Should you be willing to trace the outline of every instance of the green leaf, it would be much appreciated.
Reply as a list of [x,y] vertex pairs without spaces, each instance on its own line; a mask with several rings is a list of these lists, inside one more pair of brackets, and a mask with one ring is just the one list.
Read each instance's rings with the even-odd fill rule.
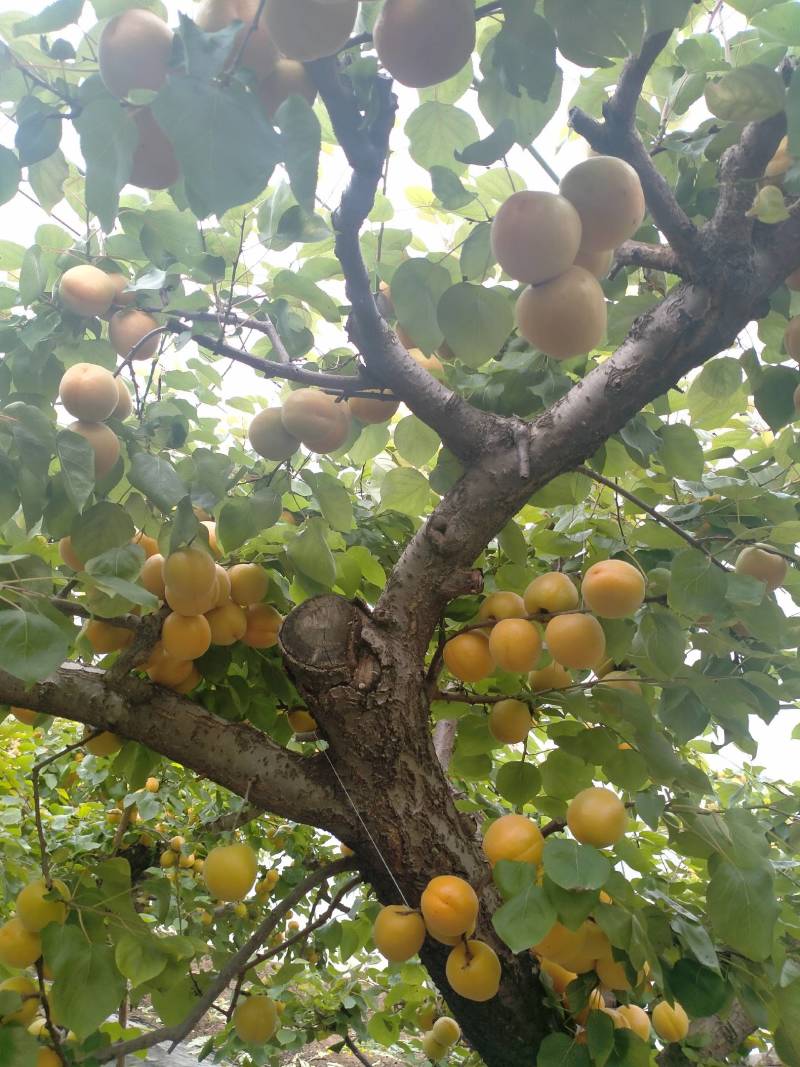
[[442,296],[438,304],[437,315],[438,324],[448,344],[457,358],[470,367],[477,369],[498,352],[513,330],[513,313],[506,289],[498,287],[492,289],[466,282],[462,282],[448,289]]
[[552,927],[556,920],[555,909],[540,886],[530,884],[501,906],[492,916],[492,924],[498,935],[514,953],[522,952],[540,941]]
[[[195,1005],[199,993],[195,982],[190,976],[177,976],[177,980],[164,983],[164,988],[151,991],[151,997],[153,1006],[163,1023],[167,1026],[174,1026],[179,1024],[188,1014]],[[160,975],[163,982],[165,974],[163,970]],[[183,969],[185,974],[185,965]]]
[[37,102],[38,108],[19,120],[14,141],[21,166],[27,166],[45,159],[55,152],[59,145],[62,133],[62,116],[52,108],[41,105]]
[[651,1060],[651,1049],[650,1044],[645,1042],[630,1030],[619,1029],[614,1032],[614,1047],[606,1062],[606,1067],[649,1067]]
[[326,540],[327,526],[322,519],[312,518],[306,522],[301,530],[287,545],[287,554],[294,567],[302,574],[324,588],[331,589],[336,577],[336,569],[334,559]]
[[762,867],[742,869],[725,860],[719,860],[714,866],[707,890],[707,903],[712,926],[716,936],[734,950],[755,961],[766,960],[771,953],[773,933],[778,910],[775,898],[774,881],[770,871]]
[[118,1008],[126,987],[124,979],[115,966],[113,950],[104,944],[90,941],[79,926],[50,924],[42,933],[45,959],[55,976],[50,991],[50,1001],[54,1012],[62,1025],[74,1031],[80,1040],[85,1039]]
[[679,622],[672,613],[658,605],[650,605],[648,610],[641,617],[634,645],[635,650],[641,650],[658,677],[672,677],[678,672],[683,663],[686,639],[686,634]]
[[478,128],[473,118],[465,111],[452,105],[436,101],[422,103],[409,117],[405,126],[405,133],[409,140],[409,151],[412,159],[421,166],[427,169],[434,165],[454,167],[456,150],[463,150],[466,146],[479,139]]
[[485,138],[467,146],[463,151],[455,151],[455,158],[461,162],[471,165],[489,166],[504,157],[516,142],[516,126],[512,120],[507,119],[502,121],[494,131]]
[[431,490],[428,481],[423,474],[411,468],[397,467],[388,471],[381,484],[381,498],[380,511],[393,510],[416,518],[425,513],[431,498]]
[[797,416],[793,401],[794,390],[800,385],[800,376],[796,370],[782,366],[763,367],[753,394],[754,403],[758,412],[773,431],[777,430],[794,421]]
[[133,581],[139,576],[145,557],[144,551],[140,546],[133,544],[126,544],[120,547],[112,548],[90,559],[86,566],[86,572],[95,577],[110,577]]
[[186,76],[172,75],[152,104],[153,113],[172,143],[183,173],[187,198],[192,211],[201,219],[213,214],[219,216],[230,208],[250,202],[263,191],[282,155],[280,137],[266,119],[255,95],[232,83],[225,87]]
[[24,1026],[12,1025],[3,1025],[0,1029],[0,1064],[9,1067],[36,1067],[41,1046],[35,1037],[30,1034]]
[[294,296],[319,312],[328,322],[339,323],[341,315],[337,305],[330,296],[314,283],[312,279],[292,271],[282,270],[277,273],[272,282],[271,292],[272,298],[282,295]]
[[536,1061],[536,1067],[592,1067],[592,1062],[587,1047],[576,1043],[573,1037],[562,1033],[555,1033],[546,1035],[539,1048]]
[[[556,112],[560,104],[563,80],[561,71],[557,70],[547,99],[543,101],[531,98],[525,90],[516,95],[509,91],[502,76],[490,69],[478,86],[478,102],[481,113],[490,124],[496,128],[506,121],[513,121],[518,145],[527,145],[536,139]],[[491,55],[491,44],[486,51]]]
[[223,506],[219,514],[217,526],[217,534],[226,553],[234,552],[248,541],[274,526],[280,515],[282,508],[280,498],[273,490],[264,489],[248,497],[230,497]]
[[0,145],[0,205],[7,203],[16,195],[21,177],[20,163],[16,155],[8,148]]
[[661,442],[657,455],[669,477],[691,480],[699,480],[702,475],[704,463],[702,449],[696,433],[688,426],[680,423],[661,427],[658,432]]
[[537,882],[538,873],[535,865],[528,863],[506,860],[498,860],[493,869],[493,878],[504,899],[509,900]]
[[78,21],[83,8],[84,0],[55,0],[36,15],[15,24],[13,30],[15,36],[46,34],[63,28]]
[[459,178],[450,168],[435,165],[430,168],[431,180],[431,186],[434,194],[440,201],[445,209],[455,211],[475,199],[476,194],[466,189]]
[[532,800],[538,793],[541,787],[542,776],[537,767],[530,763],[522,761],[513,761],[505,764],[497,770],[496,785],[499,794],[515,806],[520,806]]
[[785,103],[785,89],[781,77],[771,68],[757,64],[734,68],[716,82],[707,83],[705,93],[706,104],[713,115],[725,121],[744,123],[765,119],[782,111]]
[[694,548],[690,548],[676,554],[673,558],[671,569],[671,579],[668,597],[670,607],[677,612],[696,618],[705,614],[718,612],[724,605],[727,586],[727,580],[725,572],[715,565],[705,554]]
[[694,955],[698,962],[703,964],[705,968],[719,972],[719,961],[712,941],[707,931],[703,926],[677,916],[671,923],[672,928],[678,936]]
[[646,30],[648,36],[667,30],[683,26],[694,0],[645,0]]
[[44,615],[19,608],[0,611],[0,668],[26,682],[40,681],[48,676],[67,658],[69,646],[66,631]]
[[436,453],[441,443],[437,433],[414,415],[409,415],[402,419],[394,428],[394,443],[400,456],[415,467],[420,467],[428,463]]
[[672,993],[692,1018],[708,1017],[722,1010],[732,995],[731,989],[718,973],[689,958],[682,958],[669,973],[669,983]]
[[400,1032],[401,1020],[395,1012],[385,1011],[372,1014],[367,1023],[367,1033],[380,1045],[388,1047],[396,1041]]
[[141,491],[147,498],[164,512],[168,512],[187,495],[188,489],[170,462],[160,457],[144,452],[137,452],[133,458],[128,476],[130,484]]
[[95,483],[94,470],[94,451],[90,443],[81,435],[67,430],[58,432],[56,449],[63,476],[65,489],[69,500],[78,511],[82,509],[93,492]]
[[585,890],[600,889],[606,882],[611,872],[611,865],[607,858],[593,847],[566,839],[550,838],[545,843],[543,858],[545,873],[559,886],[568,890]]
[[759,7],[769,7],[769,10],[761,11],[752,18],[752,24],[760,29],[764,36],[772,38],[784,46],[794,47],[800,44],[800,11],[792,0],[786,2],[770,5],[766,3],[760,3]]
[[119,194],[131,174],[133,156],[138,140],[137,128],[128,111],[122,108],[118,100],[104,95],[92,100],[83,107],[75,122],[80,139],[81,151],[86,162],[86,174],[85,183],[87,208],[98,217],[105,232],[113,230],[119,204]]
[[156,977],[164,970],[168,959],[160,949],[157,936],[145,931],[141,935],[125,932],[121,934],[115,946],[114,955],[116,967],[124,977],[130,980],[134,987]]
[[593,1064],[602,1067],[606,1062],[614,1047],[615,1031],[614,1023],[611,1017],[606,1013],[597,1011],[590,1011],[586,1026],[587,1032],[587,1046],[590,1052]]
[[304,471],[302,477],[312,489],[321,509],[323,516],[331,527],[342,532],[347,532],[354,527],[353,509],[350,497],[346,488],[339,480],[329,474]]
[[303,97],[293,94],[281,104],[276,114],[276,122],[281,131],[281,142],[284,162],[290,180],[291,188],[299,204],[309,212],[313,212],[317,185],[321,138],[320,123],[311,107]]
[[107,501],[100,501],[74,520],[70,533],[73,548],[80,559],[85,563],[110,549],[121,547],[131,541],[135,531],[131,518],[121,506]]
[[644,30],[642,4],[636,0],[545,0],[544,9],[545,18],[556,31],[559,49],[565,57],[583,66],[600,66],[605,57],[624,57],[639,50]]
[[442,266],[423,258],[412,258],[400,263],[391,280],[391,296],[398,320],[422,350],[429,353],[440,346],[444,338],[437,316],[437,306],[442,295],[450,287],[451,281],[448,271]]
[[546,20],[534,12],[527,0],[506,0],[503,7],[505,18],[499,33],[491,40],[482,58],[482,70],[488,60],[511,95],[522,95],[521,89],[533,100],[546,101],[558,72],[556,57],[556,35]]

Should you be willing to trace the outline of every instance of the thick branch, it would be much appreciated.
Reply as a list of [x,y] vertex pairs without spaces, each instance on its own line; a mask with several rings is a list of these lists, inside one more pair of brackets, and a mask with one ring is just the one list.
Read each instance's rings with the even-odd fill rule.
[[744,129],[738,143],[726,150],[722,157],[719,172],[719,199],[714,216],[710,223],[710,229],[727,242],[733,240],[750,241],[754,223],[746,214],[757,192],[757,180],[763,176],[765,168],[786,130],[786,114],[782,111],[766,120],[748,124]]
[[286,751],[250,724],[228,722],[215,716],[183,696],[132,677],[118,679],[111,689],[103,671],[67,662],[48,679],[29,688],[20,680],[0,670],[0,701],[115,732],[128,739],[139,742],[242,796],[248,794],[251,802],[282,817],[326,829],[340,838],[353,834],[353,820],[326,762]]
[[625,242],[616,249],[614,255],[615,265],[622,266],[634,266],[657,270],[681,276],[683,272],[680,262],[674,251],[668,245],[658,245],[630,240]]

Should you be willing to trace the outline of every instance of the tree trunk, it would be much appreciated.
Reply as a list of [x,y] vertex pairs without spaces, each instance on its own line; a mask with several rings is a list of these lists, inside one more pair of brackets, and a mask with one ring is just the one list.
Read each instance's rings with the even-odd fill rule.
[[557,1026],[528,955],[514,956],[494,933],[490,918],[500,903],[472,820],[457,813],[427,727],[428,703],[420,659],[410,644],[389,635],[363,608],[336,596],[320,596],[304,603],[289,615],[279,635],[286,665],[328,743],[328,754],[342,787],[358,815],[359,835],[352,841],[361,869],[384,904],[405,902],[416,908],[426,883],[437,874],[457,874],[468,880],[482,900],[477,936],[491,944],[503,962],[503,980],[498,996],[485,1004],[466,1001],[451,990],[443,974],[449,949],[428,938],[420,955],[468,1039],[489,1067],[530,1067],[543,1034]]

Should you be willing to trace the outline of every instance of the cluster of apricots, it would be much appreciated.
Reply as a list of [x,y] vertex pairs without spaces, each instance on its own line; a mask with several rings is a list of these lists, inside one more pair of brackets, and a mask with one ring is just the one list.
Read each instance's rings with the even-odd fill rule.
[[562,179],[559,194],[525,190],[514,193],[503,203],[492,223],[491,239],[494,256],[507,275],[527,285],[516,302],[516,323],[522,336],[546,355],[561,360],[588,353],[600,344],[606,334],[607,316],[605,297],[598,280],[607,274],[613,258],[613,250],[635,233],[645,216],[645,201],[638,175],[630,165],[614,157],[592,156],[572,168]]
[[[157,352],[159,335],[146,336],[158,329],[158,323],[151,315],[133,306],[136,293],[127,289],[130,280],[122,273],[109,273],[91,264],[77,264],[66,270],[59,280],[56,291],[57,298],[65,310],[81,318],[99,317],[108,318],[108,330],[109,342],[117,355],[130,360],[147,360]],[[131,409],[130,395],[123,397],[124,383],[115,383],[118,393],[119,413],[113,409],[100,418],[98,413],[106,408],[110,395],[107,378],[83,370],[70,384],[70,395],[76,406],[95,412],[94,421],[101,421],[109,417],[126,418]],[[100,369],[91,364],[80,364],[83,369],[88,366],[93,373]],[[62,400],[70,413],[74,413],[62,395]],[[78,414],[79,419],[89,417]]]
[[[571,683],[566,669],[596,669],[603,662],[606,648],[605,634],[598,618],[620,619],[634,614],[644,602],[646,587],[644,576],[636,567],[622,560],[610,559],[589,566],[583,578],[580,595],[571,579],[563,572],[551,572],[535,578],[522,595],[507,591],[490,594],[481,604],[475,625],[446,642],[443,652],[445,665],[452,675],[463,682],[478,682],[489,676],[496,668],[513,673],[528,673],[533,689],[562,688]],[[495,726],[502,731],[504,718],[518,722],[518,731],[524,724],[515,702],[504,702],[494,712]],[[545,644],[553,661],[549,667],[536,670]],[[540,615],[548,618],[543,632],[537,619]],[[618,676],[612,674],[608,679],[612,685]]]

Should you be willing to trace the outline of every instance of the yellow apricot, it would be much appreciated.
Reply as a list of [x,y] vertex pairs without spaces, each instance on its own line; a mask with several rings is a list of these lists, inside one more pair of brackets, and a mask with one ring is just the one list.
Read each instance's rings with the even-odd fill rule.
[[106,654],[121,650],[129,645],[133,638],[133,631],[122,627],[114,626],[103,620],[93,619],[86,623],[85,634],[95,654]]
[[604,632],[599,622],[591,615],[575,613],[556,616],[548,622],[545,632],[545,640],[552,657],[564,667],[578,669],[594,668],[603,658],[606,645]]
[[264,19],[266,31],[281,53],[288,58],[306,62],[334,54],[345,44],[353,28],[358,8],[356,0],[267,0],[264,9]]
[[541,862],[544,845],[544,839],[538,827],[533,821],[522,815],[511,813],[496,820],[490,825],[483,838],[483,851],[492,866],[500,860],[509,860],[537,865]]
[[[54,1050],[48,1046],[38,1049],[36,1059],[35,1067],[61,1067],[62,1060]],[[73,1031],[69,1031],[64,1040],[69,1043],[74,1043],[76,1039]]]
[[628,991],[632,989],[632,984],[629,979],[624,965],[612,957],[604,957],[597,960],[594,968],[604,987],[617,991]]
[[492,627],[489,639],[489,651],[497,666],[504,670],[514,672],[527,672],[533,669],[540,656],[542,648],[542,640],[539,628],[525,619],[503,619]]
[[479,940],[471,940],[457,944],[451,951],[446,961],[446,977],[452,989],[458,994],[466,999],[478,1002],[483,1002],[491,999],[498,993],[501,977],[501,967],[499,959],[491,947]]
[[313,104],[316,97],[316,87],[306,71],[304,64],[295,60],[281,57],[277,62],[273,71],[261,80],[256,89],[256,93],[268,118],[272,120],[283,102],[291,95],[298,95],[306,99],[309,104]]
[[382,908],[375,920],[372,933],[376,948],[389,962],[404,962],[418,953],[424,941],[426,934],[425,924],[420,914],[404,905],[391,905]]
[[180,681],[173,683],[164,683],[167,687],[180,694],[187,694],[196,688],[202,681],[202,676],[194,665],[190,663],[190,669],[187,675]]
[[216,582],[216,566],[212,556],[207,552],[198,548],[188,547],[173,552],[164,560],[163,573],[165,585],[179,595],[185,595],[196,592],[206,594],[213,590]]
[[365,425],[380,424],[388,422],[398,410],[400,402],[389,398],[384,399],[379,393],[373,397],[350,397],[347,402],[351,415]]
[[230,568],[228,572],[231,586],[231,598],[233,602],[241,607],[245,607],[256,604],[263,600],[266,595],[269,585],[269,577],[267,571],[257,564],[252,563],[248,564],[238,564]]
[[528,706],[520,700],[512,699],[497,701],[492,707],[489,716],[489,730],[496,739],[505,744],[518,744],[525,740],[533,724],[533,720]]
[[584,604],[598,616],[606,618],[623,618],[634,614],[644,602],[646,587],[644,576],[637,568],[622,560],[608,559],[597,563],[588,568],[584,576],[581,589]]
[[4,1015],[0,1015],[0,1025],[15,1023],[26,1026],[31,1023],[36,1015],[39,1005],[39,995],[38,986],[25,976],[16,976],[0,982],[0,992],[9,992],[18,994],[22,1001],[21,1005],[17,1010]]
[[568,970],[553,960],[542,958],[540,961],[540,971],[548,976],[556,993],[560,994],[564,994],[567,986],[577,978],[577,974]]
[[211,632],[211,644],[222,646],[229,646],[242,639],[247,632],[247,617],[243,609],[230,601],[206,613]]
[[104,731],[86,741],[84,747],[89,754],[98,757],[108,757],[119,751],[122,747],[124,742],[122,738],[108,731]]
[[665,1001],[660,1001],[652,1010],[652,1025],[658,1037],[668,1043],[683,1041],[688,1034],[689,1028],[689,1020],[687,1014],[683,1008],[677,1001],[672,1006]]
[[167,869],[175,867],[178,862],[178,857],[175,852],[169,850],[164,852],[160,855],[159,862],[161,868]]
[[120,454],[120,441],[114,432],[104,423],[96,423],[77,421],[70,424],[67,429],[84,437],[92,447],[94,455],[95,480],[101,480],[106,477],[116,465]]
[[251,1044],[262,1044],[272,1038],[278,1026],[278,1014],[276,1006],[273,1000],[267,996],[258,994],[248,997],[239,1004],[234,1011],[233,1022],[237,1035],[243,1042]]
[[[112,273],[108,275],[114,285],[114,292],[113,307],[119,307],[130,306],[134,304],[136,300],[136,293],[133,291],[127,291],[130,281],[129,277],[121,273]],[[119,385],[121,380],[118,376],[116,380]]]
[[374,28],[373,39],[381,64],[397,81],[406,86],[417,88],[435,85],[452,77],[468,63],[475,47],[476,33],[474,9],[471,0],[386,0]]
[[313,716],[305,710],[301,709],[290,711],[287,717],[290,725],[294,733],[298,734],[303,733],[314,733],[317,729],[317,723]]
[[230,598],[231,588],[230,579],[227,571],[217,563],[216,568],[216,580],[215,587],[216,593],[214,602],[211,607],[220,607],[227,603]]
[[[23,926],[30,932],[37,933],[53,922],[63,924],[66,919],[67,909],[65,901],[69,900],[70,894],[64,882],[58,879],[53,879],[49,890],[43,877],[28,883],[16,897],[16,914]],[[46,899],[51,895],[61,898],[56,900]]]
[[244,635],[240,640],[249,647],[262,649],[272,647],[278,642],[278,633],[283,622],[283,618],[273,606],[268,604],[257,604],[249,607],[246,611],[246,630]]
[[34,725],[38,716],[38,712],[28,709],[12,706],[10,709],[12,715],[20,722],[25,725],[30,726]]
[[[137,129],[137,142],[134,149],[128,183],[145,189],[156,190],[166,189],[177,183],[181,176],[181,168],[175,153],[172,142],[156,119],[150,107],[142,107],[132,110],[131,114]],[[159,339],[157,335],[139,350],[133,358],[144,359],[155,353]],[[148,355],[142,355],[140,351],[147,351]]]
[[204,615],[185,616],[172,612],[163,622],[161,638],[166,653],[175,659],[184,661],[197,659],[207,651],[211,643],[211,629]]
[[153,357],[157,352],[161,338],[161,334],[155,334],[144,341],[145,337],[158,328],[158,322],[149,314],[133,307],[115,312],[109,323],[109,340],[116,353],[124,358],[136,361],[142,361]]
[[65,271],[58,284],[58,299],[62,306],[71,313],[83,317],[99,316],[107,312],[111,306],[115,293],[115,286],[109,275],[95,266],[88,264],[80,264]]
[[578,793],[568,805],[567,816],[567,823],[572,834],[579,842],[601,848],[612,845],[622,838],[627,827],[628,817],[625,805],[611,790],[600,787],[590,787]]
[[110,417],[119,401],[119,395],[115,378],[108,370],[95,364],[82,362],[75,364],[65,371],[59,386],[59,397],[67,412],[79,420],[87,422],[101,422]]
[[773,591],[780,587],[784,582],[788,573],[788,561],[780,555],[770,551],[767,546],[753,545],[745,547],[739,554],[735,564],[736,573],[751,576],[765,583],[768,591]]
[[143,549],[146,558],[150,558],[159,553],[158,541],[153,537],[146,534],[142,531],[137,531],[133,538],[131,543]]
[[322,453],[332,452],[342,447],[350,435],[350,413],[346,404],[338,402],[335,397],[312,388],[303,388],[290,393],[282,407],[282,422],[288,433],[296,437],[311,451]]
[[609,272],[614,259],[614,250],[592,251],[580,249],[574,260],[575,265],[580,266],[587,270],[599,280],[606,278]]
[[19,918],[15,917],[0,926],[0,963],[10,968],[24,968],[32,965],[41,955],[42,948],[39,934],[26,929]]
[[218,540],[217,531],[217,523],[211,520],[202,520],[201,524],[206,530],[208,537],[208,544],[211,554],[215,560],[219,560],[222,556],[223,552]]
[[617,1012],[626,1023],[628,1028],[638,1035],[643,1041],[647,1042],[650,1040],[651,1028],[650,1020],[647,1014],[640,1006],[631,1004],[632,1005],[621,1005],[616,1008]]
[[234,843],[215,847],[209,852],[204,863],[203,876],[207,888],[211,896],[221,901],[240,901],[250,892],[256,879],[258,864],[256,854],[249,845],[242,843]]
[[470,631],[457,635],[445,643],[443,654],[444,664],[454,677],[465,682],[477,682],[488,676],[494,668],[494,661],[490,653],[488,640],[478,631]]
[[151,793],[158,793],[160,786],[160,782],[158,778],[154,777],[148,777],[145,784],[145,790]]
[[263,17],[253,29],[253,21],[259,9],[259,0],[206,0],[195,17],[196,24],[206,32],[216,32],[226,27],[235,20],[246,23],[235,37],[230,50],[226,66],[230,67],[237,58],[241,49],[241,65],[250,68],[258,77],[263,77],[273,70],[278,60],[279,54],[277,48],[270,38],[263,24]]
[[60,539],[58,547],[59,553],[63,562],[74,571],[83,571],[84,563],[76,554],[72,546],[71,538],[68,536]]
[[132,89],[158,90],[165,84],[173,40],[173,32],[166,23],[151,11],[134,7],[113,17],[105,24],[99,40],[98,55],[101,78],[110,92],[117,97],[126,97]]
[[563,360],[588,353],[601,344],[606,332],[607,311],[604,293],[597,279],[582,267],[573,266],[556,278],[537,286],[529,286],[523,290],[516,303],[515,316],[519,333],[534,347],[554,359]]
[[441,1016],[434,1024],[432,1028],[432,1033],[435,1040],[446,1046],[451,1046],[457,1042],[461,1036],[461,1029],[458,1023],[453,1019],[446,1016]]
[[474,935],[477,922],[473,922],[467,930],[462,934],[455,936],[446,934],[433,923],[426,922],[426,928],[429,936],[435,940],[450,947],[452,947],[462,941],[465,936],[468,938]]
[[561,572],[553,571],[538,576],[532,580],[525,591],[523,600],[526,614],[534,614],[539,612],[552,613],[571,610],[578,607],[579,595],[576,587],[569,577]]
[[582,225],[581,249],[589,251],[603,251],[615,248],[634,234],[641,224],[646,210],[644,194],[637,172],[627,163],[617,157],[593,156],[577,164],[562,178],[559,192],[572,203],[580,217]]
[[144,588],[158,598],[163,600],[165,596],[165,587],[163,573],[164,556],[158,553],[145,559],[140,576],[140,581]]
[[300,446],[300,440],[285,429],[283,422],[281,408],[266,408],[258,413],[251,422],[248,431],[248,438],[253,449],[260,455],[272,461],[282,461],[290,458]]
[[432,878],[422,893],[420,905],[423,917],[427,926],[432,925],[446,936],[456,937],[462,935],[476,922],[479,906],[478,897],[470,884],[460,877],[447,875]]
[[621,671],[612,671],[602,676],[602,685],[625,690],[641,696],[642,688],[639,682],[625,672]]
[[561,275],[572,266],[580,246],[582,229],[579,215],[571,203],[560,195],[541,191],[519,191],[509,196],[497,211],[491,227],[491,244],[495,258],[505,272],[517,281],[537,285]]
[[[480,605],[477,616],[478,620],[517,618],[523,618],[526,613],[524,601],[518,594],[510,591],[498,591],[487,596]],[[484,632],[489,633],[488,629]]]
[[559,663],[554,661],[547,666],[538,670],[531,671],[528,676],[528,681],[532,689],[536,692],[541,692],[553,689],[563,689],[569,687],[572,683],[572,679],[568,671]]

